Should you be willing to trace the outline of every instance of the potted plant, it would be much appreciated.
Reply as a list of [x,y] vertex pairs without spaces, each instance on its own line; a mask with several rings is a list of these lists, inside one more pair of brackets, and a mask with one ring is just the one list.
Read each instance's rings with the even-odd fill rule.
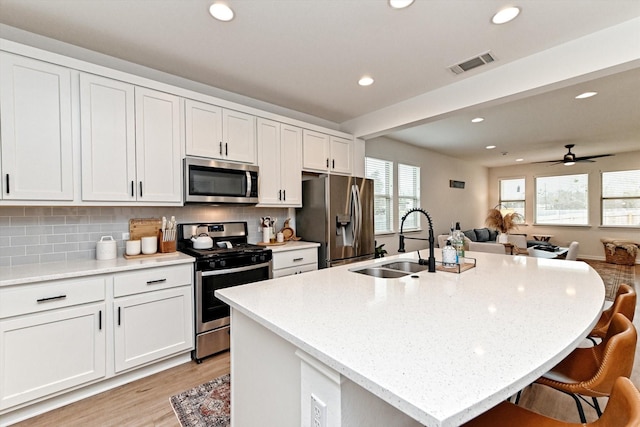
[[[376,258],[380,258],[384,257],[387,252],[383,247],[386,245],[384,244],[382,244],[378,246],[375,246],[375,253],[374,257]],[[374,241],[374,245],[377,245],[377,241]]]
[[[522,215],[509,209],[506,209],[503,205],[498,205],[490,210],[484,224],[489,228],[496,230],[500,233],[498,237],[498,243],[508,243],[508,234],[510,231],[518,228],[518,223],[522,223],[523,219]],[[501,207],[504,209],[499,209]]]

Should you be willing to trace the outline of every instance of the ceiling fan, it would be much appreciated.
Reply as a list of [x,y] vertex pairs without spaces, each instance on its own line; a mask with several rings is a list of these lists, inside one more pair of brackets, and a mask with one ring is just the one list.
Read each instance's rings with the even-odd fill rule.
[[536,163],[551,163],[551,165],[564,164],[565,166],[569,166],[573,165],[578,162],[595,162],[591,159],[612,156],[615,154],[607,154],[587,156],[582,157],[578,157],[570,150],[576,145],[572,144],[568,144],[564,146],[569,150],[564,156],[562,160],[535,162]]

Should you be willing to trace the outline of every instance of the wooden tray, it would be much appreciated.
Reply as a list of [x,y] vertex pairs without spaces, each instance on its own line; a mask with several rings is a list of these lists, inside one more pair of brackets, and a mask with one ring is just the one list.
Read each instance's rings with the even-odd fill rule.
[[469,262],[461,264],[458,264],[454,267],[444,267],[440,261],[436,261],[436,271],[441,271],[460,274],[460,273],[468,270],[476,266],[476,259],[467,257],[465,259],[469,260],[473,260],[473,262]]
[[258,242],[257,245],[264,246],[277,246],[284,245],[287,243],[285,242],[276,242],[272,243],[268,242]]
[[125,259],[145,259],[156,258],[173,257],[178,255],[178,252],[174,252],[164,253],[156,252],[158,253],[150,254],[129,255],[125,254],[123,255]]

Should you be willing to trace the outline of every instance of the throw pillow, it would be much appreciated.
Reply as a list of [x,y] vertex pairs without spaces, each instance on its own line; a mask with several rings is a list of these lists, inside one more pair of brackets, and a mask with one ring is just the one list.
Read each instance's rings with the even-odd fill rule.
[[474,230],[465,230],[467,231],[463,231],[463,234],[469,239],[474,242],[478,241],[477,240],[476,234]]
[[475,232],[477,237],[477,241],[480,242],[486,242],[490,240],[490,236],[489,229],[485,228],[481,228],[483,229],[474,229]]
[[494,242],[495,242],[497,238],[498,232],[497,230],[489,230],[489,241]]

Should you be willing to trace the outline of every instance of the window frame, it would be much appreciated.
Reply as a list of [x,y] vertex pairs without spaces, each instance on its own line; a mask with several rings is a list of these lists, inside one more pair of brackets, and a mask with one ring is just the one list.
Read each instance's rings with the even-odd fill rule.
[[627,224],[604,224],[605,201],[612,200],[636,200],[640,203],[640,193],[636,196],[628,196],[608,197],[604,195],[605,191],[604,184],[605,174],[621,173],[628,172],[635,172],[640,173],[640,169],[631,169],[627,170],[601,171],[600,176],[600,227],[627,228],[640,228],[640,223],[639,225]]
[[[398,179],[397,203],[398,221],[398,230],[400,230],[401,223],[401,219],[404,213],[400,212],[400,207],[401,205],[400,200],[412,200],[414,207],[419,208],[421,201],[421,190],[420,186],[421,174],[421,167],[398,162],[396,166],[396,175]],[[414,194],[413,196],[401,196],[401,187],[400,178],[401,176],[400,171],[401,167],[412,168],[416,177],[414,182],[415,186],[411,189]],[[415,226],[407,226],[406,222],[404,227],[402,232],[417,232],[422,231],[421,224],[421,215],[415,215]]]
[[[498,183],[499,205],[502,205],[506,208],[512,209],[517,212],[521,214],[522,218],[521,223],[526,223],[526,204],[527,206],[526,197],[526,177],[522,176],[521,177],[501,178],[498,179]],[[522,199],[503,199],[502,188],[502,182],[505,181],[517,181],[515,180],[522,181],[524,188],[522,192]],[[510,203],[515,203],[517,202],[522,202],[522,212],[519,212],[506,204]]]
[[[389,192],[384,194],[375,192],[376,187],[374,182],[374,235],[382,235],[395,233],[394,226],[394,181],[395,177],[394,170],[395,169],[393,161],[367,156],[365,156],[365,178],[373,179],[375,182],[375,179],[369,176],[368,165],[368,160],[370,159],[374,161],[383,163],[385,167],[389,167],[389,174],[388,185],[384,188]],[[375,227],[376,222],[375,219],[375,200],[379,198],[383,198],[387,201],[384,203],[390,207],[386,213],[386,222],[388,225],[388,229],[384,230],[377,230]]]
[[[570,173],[538,176],[534,176],[534,217],[535,225],[546,226],[583,227],[590,226],[590,202],[589,198],[590,188],[589,179],[590,181],[590,172],[581,172],[579,173]],[[566,177],[570,177],[573,176],[586,177],[585,190],[586,188],[585,199],[585,207],[586,221],[583,223],[570,223],[548,222],[540,222],[538,208],[538,200],[539,180],[544,179]]]

